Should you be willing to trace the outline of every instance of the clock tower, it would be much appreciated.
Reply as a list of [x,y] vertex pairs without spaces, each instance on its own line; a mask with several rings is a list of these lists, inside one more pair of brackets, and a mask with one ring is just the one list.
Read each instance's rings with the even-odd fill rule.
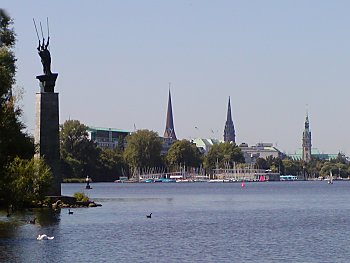
[[309,126],[309,120],[308,113],[306,116],[304,132],[303,131],[302,148],[302,160],[306,162],[309,162],[311,159],[311,132]]

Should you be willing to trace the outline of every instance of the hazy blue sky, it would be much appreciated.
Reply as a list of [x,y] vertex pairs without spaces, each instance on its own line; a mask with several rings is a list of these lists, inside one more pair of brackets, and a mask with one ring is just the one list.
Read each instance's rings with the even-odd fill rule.
[[70,119],[77,119],[87,125],[118,128],[132,131],[134,127],[151,129],[162,135],[164,131],[167,105],[168,83],[172,82],[171,87],[175,129],[178,138],[211,137],[222,139],[226,115],[228,97],[230,96],[237,143],[245,142],[251,145],[260,142],[271,142],[284,151],[291,153],[300,148],[307,104],[309,112],[313,146],[325,153],[336,153],[340,151],[350,154],[349,92],[350,82],[350,1],[295,0],[287,1],[276,0],[236,1],[179,0],[169,1],[164,0],[58,1],[23,1],[3,0],[2,5],[14,19],[18,42],[15,50],[18,60],[17,85],[26,91],[23,101],[25,122],[30,132],[34,132],[35,108],[35,93],[40,90],[35,76],[43,73],[40,59],[36,51],[37,41],[32,18],[44,23],[49,16],[51,39],[52,71],[60,73],[55,88],[60,94],[60,122]]

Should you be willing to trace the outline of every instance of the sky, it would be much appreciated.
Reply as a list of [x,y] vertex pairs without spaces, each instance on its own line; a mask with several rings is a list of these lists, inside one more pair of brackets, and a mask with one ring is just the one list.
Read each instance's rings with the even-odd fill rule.
[[286,153],[292,153],[301,146],[305,117],[308,111],[312,136],[312,145],[323,153],[350,153],[350,123],[347,118],[349,114],[350,82],[350,30],[350,1],[296,0],[251,0],[247,1],[223,0],[159,0],[51,1],[2,0],[2,5],[13,19],[17,38],[15,53],[17,57],[17,87],[25,91],[21,103],[24,112],[23,119],[30,133],[34,134],[35,112],[35,94],[41,90],[35,76],[42,74],[42,66],[36,50],[38,42],[33,23],[34,17],[38,25],[41,21],[46,34],[46,18],[49,18],[50,37],[51,69],[59,74],[54,91],[59,92],[60,108],[60,124],[69,119],[76,119],[88,126],[117,128],[132,131],[136,128],[153,130],[163,135],[165,127],[169,82],[171,89],[175,129],[178,139],[193,139],[197,137],[223,139],[223,131],[226,119],[228,98],[231,97],[232,114],[236,132],[236,144],[244,142],[253,145],[260,142],[269,142]]

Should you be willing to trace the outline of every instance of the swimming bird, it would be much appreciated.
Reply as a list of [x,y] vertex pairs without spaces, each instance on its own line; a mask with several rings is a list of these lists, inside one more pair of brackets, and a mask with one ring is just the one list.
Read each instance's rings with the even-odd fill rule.
[[40,235],[40,233],[37,238],[37,240],[50,240],[54,239],[54,236],[50,237],[45,234]]
[[35,216],[33,219],[28,221],[27,223],[31,224],[35,224],[37,218]]
[[152,214],[151,212],[149,215],[146,215],[146,218],[151,218]]
[[68,214],[71,215],[73,214],[73,211],[70,211],[70,209],[68,209]]

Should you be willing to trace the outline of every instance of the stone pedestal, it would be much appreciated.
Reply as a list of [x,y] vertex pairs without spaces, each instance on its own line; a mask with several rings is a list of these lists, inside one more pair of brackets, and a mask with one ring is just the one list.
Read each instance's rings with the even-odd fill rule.
[[[58,93],[53,93],[54,84],[58,74],[52,74],[57,75],[52,78],[49,76],[36,76],[40,80],[41,92],[36,94],[36,112],[35,133],[36,157],[43,157],[46,163],[51,169],[54,179],[49,195],[56,196],[61,195],[61,185],[60,162],[60,153],[59,130],[59,98]],[[53,92],[45,92],[45,90],[50,90]]]
[[36,77],[40,82],[41,93],[42,92],[54,92],[55,83],[58,76],[58,74],[57,73],[53,73],[49,75],[40,75]]

